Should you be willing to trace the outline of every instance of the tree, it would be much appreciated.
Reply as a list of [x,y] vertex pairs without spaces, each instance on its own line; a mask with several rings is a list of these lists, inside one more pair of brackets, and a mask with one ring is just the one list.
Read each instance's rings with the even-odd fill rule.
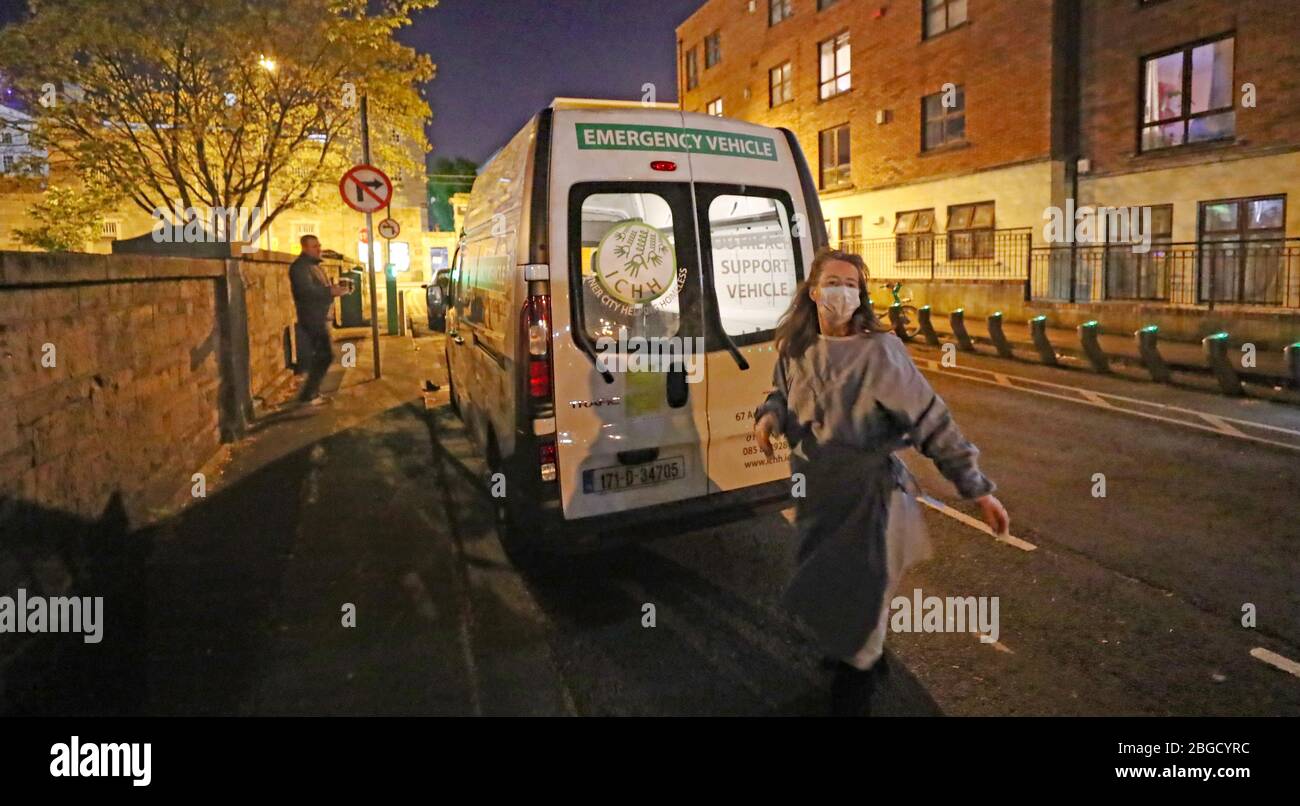
[[325,191],[334,189],[343,170],[357,157],[359,97],[369,96],[373,159],[393,176],[418,175],[415,154],[426,149],[422,124],[431,115],[418,86],[435,75],[431,60],[396,41],[394,32],[410,23],[411,12],[436,6],[435,0],[31,0],[31,18],[0,32],[0,63],[32,110],[42,145],[51,151],[52,171],[64,166],[79,177],[97,173],[145,212],[165,211],[177,223],[192,209],[237,211],[244,230],[267,226],[287,210],[310,205]]
[[458,193],[471,191],[477,171],[477,165],[469,159],[440,157],[433,162],[428,180],[427,189],[430,202],[430,218],[438,231],[451,231],[454,227],[454,214],[450,200],[451,196]]
[[48,251],[80,251],[95,237],[101,224],[103,212],[112,207],[116,195],[100,181],[93,179],[79,186],[55,186],[48,189],[41,199],[29,208],[29,214],[36,223],[35,227],[15,229],[14,233],[18,240],[25,245]]

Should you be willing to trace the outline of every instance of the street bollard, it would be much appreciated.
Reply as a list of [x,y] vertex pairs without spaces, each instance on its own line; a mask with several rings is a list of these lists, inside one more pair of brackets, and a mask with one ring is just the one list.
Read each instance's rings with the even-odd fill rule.
[[934,328],[931,317],[931,308],[928,304],[920,308],[918,312],[919,324],[921,331],[927,343],[932,346],[938,346],[942,343]]
[[1050,366],[1058,365],[1057,356],[1048,336],[1046,327],[1047,316],[1041,315],[1030,320],[1031,334],[1036,349],[1043,364]]
[[907,341],[906,327],[903,316],[901,303],[893,303],[889,309],[889,318],[895,334],[903,341]]
[[964,351],[975,352],[975,347],[966,329],[964,321],[964,309],[959,308],[951,312],[949,319],[951,328],[958,344],[958,348]]
[[1078,329],[1081,345],[1085,355],[1095,371],[1101,373],[1109,373],[1110,369],[1108,359],[1099,342],[1099,324],[1095,319],[1079,325]]
[[1210,367],[1223,393],[1230,395],[1241,395],[1244,391],[1240,375],[1227,356],[1229,334],[1224,331],[1205,337],[1202,341],[1207,363]]
[[1150,325],[1134,332],[1142,362],[1153,380],[1160,383],[1168,383],[1171,378],[1170,370],[1160,354],[1158,346],[1158,326]]
[[1292,387],[1300,391],[1300,341],[1287,346],[1284,350],[1286,361],[1289,371]]
[[990,337],[999,356],[1005,358],[1013,358],[1013,351],[1003,331],[1003,312],[997,311],[987,317],[987,326]]

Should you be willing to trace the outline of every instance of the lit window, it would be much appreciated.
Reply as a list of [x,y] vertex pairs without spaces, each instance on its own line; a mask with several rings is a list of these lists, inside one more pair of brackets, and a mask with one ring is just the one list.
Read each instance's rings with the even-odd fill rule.
[[851,48],[849,38],[849,33],[845,31],[832,38],[819,44],[820,94],[820,99],[825,100],[851,89]]
[[770,89],[769,96],[769,107],[775,107],[793,100],[792,63],[786,62],[769,70]]
[[1233,138],[1235,131],[1235,121],[1233,76],[1234,38],[1228,37],[1200,45],[1187,46],[1173,52],[1146,58],[1142,63],[1143,84],[1142,93],[1141,151],[1155,150],[1191,143]]
[[820,132],[819,155],[821,188],[825,191],[849,186],[851,182],[851,170],[850,133],[849,126],[847,124]]
[[717,98],[707,104],[707,114],[720,117],[723,116],[723,102],[721,98]]
[[773,26],[792,16],[793,12],[792,4],[793,0],[768,0],[769,4],[769,26]]

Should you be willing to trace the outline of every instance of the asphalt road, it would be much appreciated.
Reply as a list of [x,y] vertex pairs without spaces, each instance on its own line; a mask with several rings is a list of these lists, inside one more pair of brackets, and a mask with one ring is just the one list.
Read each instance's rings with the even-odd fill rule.
[[[140,536],[151,548],[135,602],[108,601],[103,648],[75,643],[10,686],[20,713],[552,715],[824,714],[830,680],[811,641],[777,604],[793,566],[794,532],[782,513],[763,514],[719,528],[666,527],[661,539],[524,571],[509,562],[493,529],[480,459],[439,391],[427,411],[417,391],[425,378],[443,382],[441,338],[384,339],[385,378],[370,381],[369,348],[357,349],[358,366],[331,378],[341,385],[327,407],[269,418],[210,476],[208,496]],[[887,642],[892,667],[876,712],[895,715],[1300,715],[1300,677],[1251,655],[1300,660],[1300,473],[1300,409],[963,353],[952,368],[938,365],[939,352],[917,347],[913,354],[975,444],[1012,517],[1017,545],[997,541],[958,515],[971,512],[921,456],[906,457],[939,509],[925,510],[937,556],[908,573],[901,595],[998,597],[998,642],[985,643],[973,632],[894,632]],[[1096,474],[1105,474],[1106,497],[1093,496]],[[1244,605],[1257,619],[1243,626]]]
[[[1300,412],[1273,404],[964,354],[955,368],[926,372],[967,434],[983,451],[983,464],[1013,517],[1013,533],[1035,549],[1013,547],[937,510],[927,513],[937,557],[914,570],[900,587],[903,594],[999,597],[1000,639],[993,645],[970,633],[895,633],[888,642],[894,663],[878,711],[887,714],[1011,715],[1300,714],[1300,678],[1251,656],[1259,648],[1300,660],[1300,522],[1300,449]],[[792,567],[793,534],[785,518],[774,513],[721,528],[690,531],[518,579],[539,615],[566,709],[583,714],[804,714],[824,712],[828,680],[804,635],[783,616],[776,599]],[[929,494],[970,513],[923,456],[906,457]],[[469,457],[456,421],[445,411],[437,414],[435,431],[452,452]],[[938,351],[913,350],[919,362],[938,361]],[[655,608],[655,627],[642,626],[647,603]],[[1245,606],[1253,605],[1255,627],[1242,626]],[[1093,496],[1098,473],[1105,475],[1105,497]]]

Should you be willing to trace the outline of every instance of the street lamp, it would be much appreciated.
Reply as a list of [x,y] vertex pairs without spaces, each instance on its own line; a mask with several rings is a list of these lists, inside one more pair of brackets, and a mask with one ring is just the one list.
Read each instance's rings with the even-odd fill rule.
[[269,72],[274,72],[277,66],[275,60],[263,55],[259,58],[258,65]]

